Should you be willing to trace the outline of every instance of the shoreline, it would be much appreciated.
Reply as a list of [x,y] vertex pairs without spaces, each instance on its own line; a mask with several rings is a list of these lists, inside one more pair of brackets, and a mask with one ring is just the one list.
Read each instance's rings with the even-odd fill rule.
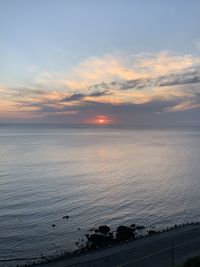
[[[198,227],[200,231],[200,222],[192,222],[173,226],[159,231],[152,230],[152,233],[141,236],[134,239],[124,240],[117,243],[112,244],[108,244],[104,246],[93,249],[87,250],[80,248],[71,252],[65,252],[61,254],[56,256],[42,257],[35,261],[31,261],[27,259],[27,262],[22,264],[17,264],[17,262],[12,266],[17,266],[21,267],[26,266],[47,266],[51,267],[56,266],[60,267],[64,265],[67,266],[71,266],[77,264],[81,265],[81,264],[108,257],[118,253],[121,253],[142,244],[147,244],[155,239],[160,240],[167,237],[167,238],[182,234],[182,233],[195,230]],[[13,262],[15,261],[13,258]]]

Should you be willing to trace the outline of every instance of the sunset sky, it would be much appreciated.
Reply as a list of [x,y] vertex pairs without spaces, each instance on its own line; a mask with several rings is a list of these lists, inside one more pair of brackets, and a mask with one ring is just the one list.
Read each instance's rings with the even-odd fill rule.
[[200,21],[200,1],[196,0],[162,0],[54,0],[0,0],[0,30],[1,34],[0,51],[0,122],[78,123],[103,123],[145,125],[200,125],[200,33],[199,29]]

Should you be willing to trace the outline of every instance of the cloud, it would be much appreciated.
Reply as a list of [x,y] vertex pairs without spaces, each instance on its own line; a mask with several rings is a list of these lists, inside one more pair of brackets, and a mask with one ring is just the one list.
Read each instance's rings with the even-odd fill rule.
[[69,96],[65,97],[60,101],[64,102],[68,102],[80,100],[84,98],[86,96],[84,94],[80,93],[76,94],[73,94]]
[[31,82],[14,87],[4,86],[0,86],[0,117],[5,117],[6,113],[15,117],[22,114],[28,114],[25,117],[32,115],[40,118],[59,116],[63,119],[65,116],[81,118],[85,115],[103,113],[107,112],[113,116],[124,114],[142,114],[144,120],[144,113],[148,118],[148,113],[161,114],[183,112],[191,110],[199,109],[200,57],[189,55],[176,55],[165,52],[153,54],[147,53],[132,56],[118,55],[106,55],[100,58],[94,57],[87,59],[66,73],[53,73],[45,72],[40,74]]
[[95,97],[95,98],[99,97],[110,94],[106,91],[98,91],[100,92],[96,91],[98,92],[94,92],[88,95],[89,94],[78,93],[72,94],[69,96],[67,96],[60,100],[63,102],[69,102],[78,101],[88,97],[92,97],[91,98]]
[[165,75],[176,72],[179,72],[192,67],[195,65],[200,63],[200,59],[197,57],[190,55],[177,55],[171,54],[168,52],[160,52],[162,53],[154,54],[141,54],[141,56],[136,56],[136,62],[137,68],[141,71],[147,72],[149,77],[155,77]]
[[92,57],[82,62],[78,65],[70,70],[66,73],[52,73],[46,72],[42,73],[35,78],[35,83],[43,88],[47,87],[59,90],[63,90],[64,87],[68,92],[81,91],[86,90],[88,93],[95,85],[104,86],[109,83],[132,80],[149,79],[180,72],[195,67],[200,64],[200,58],[190,55],[177,56],[168,52],[162,52],[160,53],[145,53],[133,56],[121,55],[107,55],[100,57]]
[[130,80],[122,82],[113,82],[109,85],[107,85],[108,88],[113,86],[117,87],[122,90],[133,89],[137,90],[152,87],[173,86],[178,85],[193,84],[200,83],[200,70],[196,71],[189,69],[188,69],[183,72],[179,72],[181,73],[167,75],[154,78],[142,79]]

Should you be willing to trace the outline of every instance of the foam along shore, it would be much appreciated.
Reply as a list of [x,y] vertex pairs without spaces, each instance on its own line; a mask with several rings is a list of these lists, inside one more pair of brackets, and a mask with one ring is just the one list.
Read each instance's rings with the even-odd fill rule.
[[[109,237],[110,232],[109,229],[104,226],[104,228],[91,229],[91,233],[87,238],[88,240],[85,245],[80,246],[75,252],[67,252],[57,257],[43,258],[39,261],[32,263],[41,266],[51,267],[76,266],[80,267],[85,266],[92,266],[93,263],[98,266],[128,266],[129,262],[134,262],[135,267],[143,265],[136,265],[140,262],[152,258],[151,260],[155,261],[152,266],[157,267],[156,262],[159,262],[157,256],[162,261],[162,254],[166,254],[163,260],[168,261],[170,260],[172,247],[171,246],[173,239],[175,250],[179,250],[179,255],[176,259],[176,264],[182,263],[188,257],[196,255],[196,246],[200,246],[200,222],[190,223],[174,226],[160,231],[150,230],[144,235],[137,235],[135,234],[132,237],[128,236],[119,240],[116,239],[117,230],[111,243],[103,243],[101,238],[99,242],[99,235]],[[128,234],[126,231],[129,227],[124,226],[120,227],[123,235],[124,231]],[[94,246],[96,236],[98,245]],[[135,230],[136,226],[132,225],[134,234]],[[98,231],[103,229],[104,233]],[[88,243],[93,246],[89,247],[88,248]],[[181,247],[183,252],[180,251]],[[166,264],[171,264],[170,262]]]

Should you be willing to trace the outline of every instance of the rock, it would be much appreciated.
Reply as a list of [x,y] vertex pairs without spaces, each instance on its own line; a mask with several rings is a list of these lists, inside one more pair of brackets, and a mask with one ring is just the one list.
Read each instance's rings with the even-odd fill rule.
[[110,227],[106,226],[108,225],[102,225],[104,226],[99,226],[98,231],[103,234],[106,235],[110,232]]
[[111,236],[107,236],[99,234],[93,234],[89,236],[88,239],[90,242],[97,246],[103,246],[111,243],[113,239],[113,237]]
[[131,224],[130,226],[131,228],[135,228],[136,226],[136,224]]
[[149,235],[153,235],[157,233],[157,231],[153,230],[149,230],[148,233]]
[[84,246],[83,246],[79,248],[80,252],[80,253],[84,253],[87,252],[87,248]]
[[119,240],[126,240],[135,238],[134,230],[130,227],[124,226],[119,226],[116,231],[116,238]]
[[114,237],[114,236],[113,232],[109,232],[109,236]]
[[139,226],[139,225],[134,228],[137,230],[144,230],[146,228],[143,226]]
[[96,245],[92,243],[89,247],[89,250],[95,250],[96,249]]
[[63,219],[69,219],[69,215],[65,215],[67,216],[63,216]]

